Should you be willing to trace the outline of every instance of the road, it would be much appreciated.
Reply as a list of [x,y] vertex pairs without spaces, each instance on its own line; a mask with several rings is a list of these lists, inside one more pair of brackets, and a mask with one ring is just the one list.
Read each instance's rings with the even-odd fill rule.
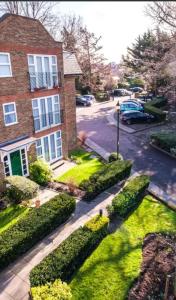
[[[145,172],[151,176],[153,182],[169,194],[176,197],[176,160],[152,148],[148,143],[149,139],[150,132],[156,130],[161,130],[157,127],[149,131],[148,129],[141,132],[130,134],[120,130],[120,152],[125,159],[132,159],[134,162],[133,166],[135,171],[141,172]],[[89,138],[109,152],[113,152],[116,151],[117,139],[117,128],[109,124],[106,117],[115,105],[117,101],[111,101],[104,103],[96,103],[91,107],[77,107],[77,128],[78,132],[84,130],[87,134]]]

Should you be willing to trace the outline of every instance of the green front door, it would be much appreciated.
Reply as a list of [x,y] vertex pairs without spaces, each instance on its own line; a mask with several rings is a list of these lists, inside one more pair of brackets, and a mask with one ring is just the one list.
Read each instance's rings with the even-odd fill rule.
[[11,167],[12,171],[12,175],[18,175],[22,176],[23,175],[22,172],[21,157],[20,152],[18,149],[17,151],[10,153]]

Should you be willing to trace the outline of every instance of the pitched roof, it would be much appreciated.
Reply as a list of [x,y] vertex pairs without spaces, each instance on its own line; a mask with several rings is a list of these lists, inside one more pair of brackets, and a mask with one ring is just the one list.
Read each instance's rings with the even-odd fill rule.
[[6,13],[0,17],[0,22],[4,21],[5,19],[11,16],[17,17],[21,17],[27,19],[33,20],[34,21],[38,21],[38,20],[33,18],[21,15],[9,13]]
[[68,51],[63,51],[63,55],[64,71],[64,75],[81,75],[82,73],[81,69],[76,58],[75,54],[74,53],[66,52]]

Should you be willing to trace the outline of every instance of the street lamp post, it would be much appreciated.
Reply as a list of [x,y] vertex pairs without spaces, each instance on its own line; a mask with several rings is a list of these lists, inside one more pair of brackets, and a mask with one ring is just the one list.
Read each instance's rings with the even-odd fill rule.
[[119,101],[118,101],[116,106],[117,114],[117,157],[119,154],[119,126],[120,112],[120,108]]

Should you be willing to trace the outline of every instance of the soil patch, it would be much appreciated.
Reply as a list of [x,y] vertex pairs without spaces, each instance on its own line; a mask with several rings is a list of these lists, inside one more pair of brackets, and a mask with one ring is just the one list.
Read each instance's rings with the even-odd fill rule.
[[58,192],[67,192],[67,193],[80,199],[85,195],[85,191],[84,191],[80,189],[75,186],[76,187],[72,187],[72,190],[67,184],[60,182],[49,182],[47,186],[50,189],[52,189]]
[[174,295],[174,267],[175,269],[174,257],[176,254],[176,236],[169,236],[162,234],[148,234],[144,240],[143,245],[143,259],[140,276],[135,284],[132,288],[129,293],[128,300],[146,300],[148,299],[153,300],[157,300],[164,299],[164,295],[167,275],[171,275],[171,279],[169,281],[169,285],[167,297],[167,300],[175,300]]

